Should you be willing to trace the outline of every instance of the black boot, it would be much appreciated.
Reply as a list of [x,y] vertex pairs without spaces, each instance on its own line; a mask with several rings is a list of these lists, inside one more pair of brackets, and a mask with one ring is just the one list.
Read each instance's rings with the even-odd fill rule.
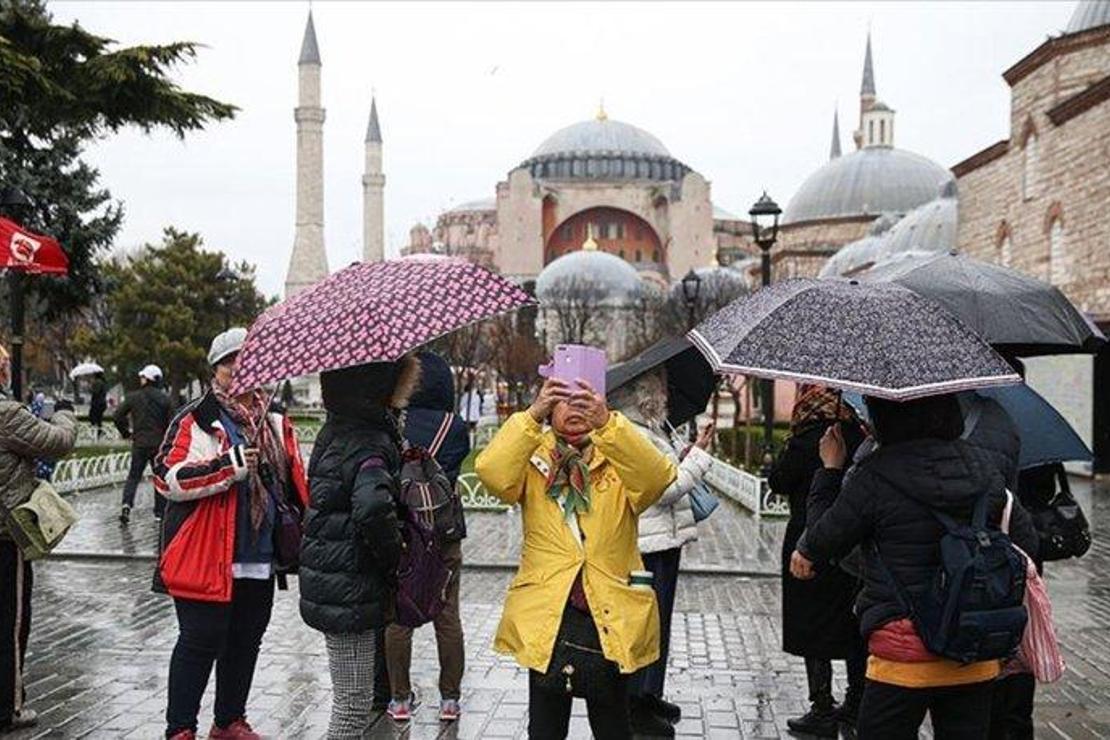
[[838,709],[835,704],[822,706],[814,704],[806,714],[797,718],[791,718],[787,720],[787,726],[793,732],[813,735],[819,737],[828,737],[835,738],[839,736]]
[[661,737],[670,738],[675,736],[675,729],[668,720],[654,712],[650,703],[642,698],[632,698],[630,703],[631,727],[633,734],[651,737]]
[[666,701],[659,697],[648,695],[644,699],[648,707],[656,714],[662,717],[672,724],[676,724],[681,720],[682,714],[681,708],[676,704]]

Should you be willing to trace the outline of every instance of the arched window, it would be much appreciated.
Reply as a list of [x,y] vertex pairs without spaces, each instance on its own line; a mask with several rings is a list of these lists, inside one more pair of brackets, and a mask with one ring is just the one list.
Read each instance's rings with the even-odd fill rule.
[[1066,282],[1067,278],[1066,251],[1066,241],[1062,221],[1059,217],[1052,221],[1049,231],[1049,278],[1051,283],[1058,286]]
[[653,250],[652,257],[653,262],[658,263],[660,262],[660,254],[659,250]]
[[886,123],[885,119],[880,119],[880,143],[885,145],[886,141]]
[[874,137],[874,119],[868,121],[868,144],[873,144],[875,140]]
[[1030,131],[1026,138],[1022,159],[1022,198],[1031,200],[1036,194],[1038,155],[1038,137],[1035,131]]
[[1000,263],[1005,266],[1010,266],[1012,262],[1012,248],[1011,235],[1007,232],[1004,236],[999,246]]

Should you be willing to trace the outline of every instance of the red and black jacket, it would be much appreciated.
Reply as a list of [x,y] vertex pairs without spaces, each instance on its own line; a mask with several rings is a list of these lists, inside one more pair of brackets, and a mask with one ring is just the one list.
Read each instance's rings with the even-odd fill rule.
[[[168,499],[161,532],[159,560],[154,579],[154,590],[185,599],[226,603],[231,600],[237,505],[234,484],[247,476],[241,448],[232,445],[220,421],[220,405],[211,390],[200,399],[184,407],[171,422],[153,463],[154,485],[157,494]],[[297,499],[292,502],[302,511],[308,507],[308,491],[304,466],[292,426],[287,417],[269,413],[269,421],[281,435],[289,465],[288,475]]]

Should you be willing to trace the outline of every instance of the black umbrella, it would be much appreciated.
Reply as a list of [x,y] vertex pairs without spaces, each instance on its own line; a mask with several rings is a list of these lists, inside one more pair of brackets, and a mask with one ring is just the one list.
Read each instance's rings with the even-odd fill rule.
[[662,339],[632,359],[608,368],[605,385],[610,393],[661,365],[665,366],[667,372],[668,422],[674,427],[680,426],[704,411],[716,384],[716,377],[706,358],[684,337]]
[[781,282],[735,301],[700,324],[688,335],[717,371],[819,384],[894,400],[904,400],[988,386],[1021,382],[1008,364],[967,326],[934,302],[900,286],[888,283],[861,283],[855,280],[798,278]]
[[864,281],[897,283],[939,303],[970,327],[996,349],[1016,356],[1027,356],[1087,352],[1095,352],[1105,339],[1101,332],[1079,312],[1059,290],[1048,283],[1015,270],[954,253],[905,257],[873,268],[859,278]]

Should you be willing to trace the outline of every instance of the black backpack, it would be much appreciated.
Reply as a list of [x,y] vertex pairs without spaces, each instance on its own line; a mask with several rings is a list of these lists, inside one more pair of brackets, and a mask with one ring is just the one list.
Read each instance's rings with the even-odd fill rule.
[[881,558],[877,545],[873,545],[881,570],[894,587],[902,608],[908,611],[920,637],[930,652],[964,664],[984,660],[1006,658],[1012,655],[1020,643],[1027,621],[1027,613],[1024,604],[1026,564],[1006,533],[986,525],[989,494],[985,491],[975,502],[970,524],[958,523],[945,513],[930,508],[930,512],[946,531],[939,542],[941,562],[931,583],[918,593],[911,593],[897,580]]

